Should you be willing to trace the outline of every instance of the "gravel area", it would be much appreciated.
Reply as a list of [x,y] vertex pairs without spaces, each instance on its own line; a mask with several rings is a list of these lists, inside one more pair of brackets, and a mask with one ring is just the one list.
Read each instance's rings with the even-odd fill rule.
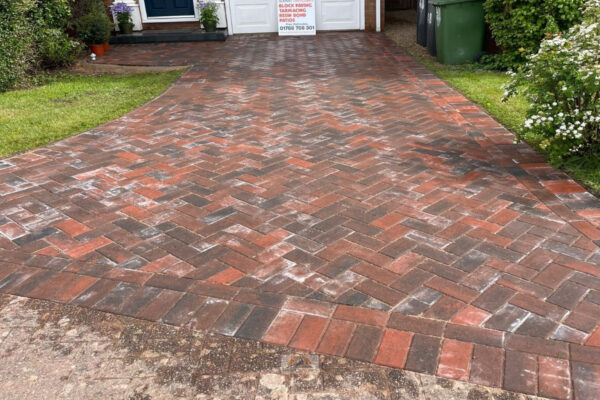
[[416,10],[402,10],[400,11],[396,11],[386,12],[386,23],[384,33],[400,46],[406,50],[411,55],[420,60],[426,60],[434,62],[437,62],[436,58],[429,55],[426,48],[421,46],[416,43]]
[[517,400],[534,398],[455,381],[446,380],[427,375],[378,367],[341,358],[299,354],[290,349],[266,345],[256,342],[202,333],[157,323],[152,323],[106,313],[6,295],[0,297],[0,399],[118,399],[141,400],[174,398],[201,399],[423,399]]

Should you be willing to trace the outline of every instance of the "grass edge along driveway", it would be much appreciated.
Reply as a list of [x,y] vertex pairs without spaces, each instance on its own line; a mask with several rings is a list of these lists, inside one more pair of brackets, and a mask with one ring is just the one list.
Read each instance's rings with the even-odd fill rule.
[[[479,69],[474,65],[444,65],[415,54],[411,54],[433,72],[475,103],[479,105],[499,122],[512,132],[517,132],[521,130],[526,117],[528,102],[522,97],[511,98],[506,102],[501,102],[504,92],[503,85],[508,82],[509,76],[504,72]],[[561,164],[553,164],[555,168],[560,168],[592,193],[600,197],[600,157],[590,156],[574,156],[566,160]],[[538,146],[539,139],[531,137],[527,140],[539,153],[544,153]]]
[[183,70],[165,72],[119,75],[106,74],[93,75],[62,74],[52,78],[44,85],[28,89],[16,90],[0,93],[0,157],[5,157],[41,146],[88,130],[111,120],[118,118],[159,95],[182,74]]

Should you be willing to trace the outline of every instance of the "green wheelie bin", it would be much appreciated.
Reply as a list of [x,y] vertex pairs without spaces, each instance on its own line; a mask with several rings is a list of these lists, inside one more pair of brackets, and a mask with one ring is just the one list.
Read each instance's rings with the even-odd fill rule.
[[473,62],[481,54],[484,42],[485,28],[483,0],[430,0],[436,9],[435,33],[436,37],[437,57],[442,64],[461,64]]

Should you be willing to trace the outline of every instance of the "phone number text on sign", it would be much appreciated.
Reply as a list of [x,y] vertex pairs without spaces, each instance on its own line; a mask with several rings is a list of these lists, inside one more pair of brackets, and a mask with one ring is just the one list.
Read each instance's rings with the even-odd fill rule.
[[314,0],[278,0],[278,29],[279,35],[314,35],[316,32]]

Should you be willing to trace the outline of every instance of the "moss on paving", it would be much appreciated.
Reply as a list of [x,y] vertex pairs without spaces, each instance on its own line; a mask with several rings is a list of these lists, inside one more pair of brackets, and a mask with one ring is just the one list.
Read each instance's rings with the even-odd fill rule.
[[425,63],[428,67],[440,77],[464,94],[467,98],[480,105],[491,115],[510,130],[516,132],[521,129],[524,121],[528,105],[525,99],[521,97],[512,98],[503,103],[502,99],[504,91],[501,86],[508,82],[506,74],[500,72],[477,69],[471,66],[452,66],[434,65],[431,63]]
[[182,70],[163,73],[152,73],[129,75],[80,75],[62,74],[51,79],[42,86],[28,89],[16,90],[0,94],[0,158],[47,144],[87,130],[123,115],[160,94],[175,80],[181,75]]
[[[444,65],[428,54],[426,49],[416,44],[415,12],[411,10],[390,13],[390,22],[386,21],[386,34],[409,53],[433,72],[463,94],[472,101],[478,104],[503,125],[513,132],[518,132],[522,129],[528,107],[527,101],[522,97],[515,97],[506,102],[501,102],[504,92],[503,85],[508,82],[508,76],[502,72],[481,69],[474,65],[462,65],[456,66]],[[600,197],[600,160],[598,155],[580,157],[573,157],[560,165],[555,163],[555,167],[560,168],[593,193]],[[536,139],[532,138],[530,144],[541,152],[536,145]]]

